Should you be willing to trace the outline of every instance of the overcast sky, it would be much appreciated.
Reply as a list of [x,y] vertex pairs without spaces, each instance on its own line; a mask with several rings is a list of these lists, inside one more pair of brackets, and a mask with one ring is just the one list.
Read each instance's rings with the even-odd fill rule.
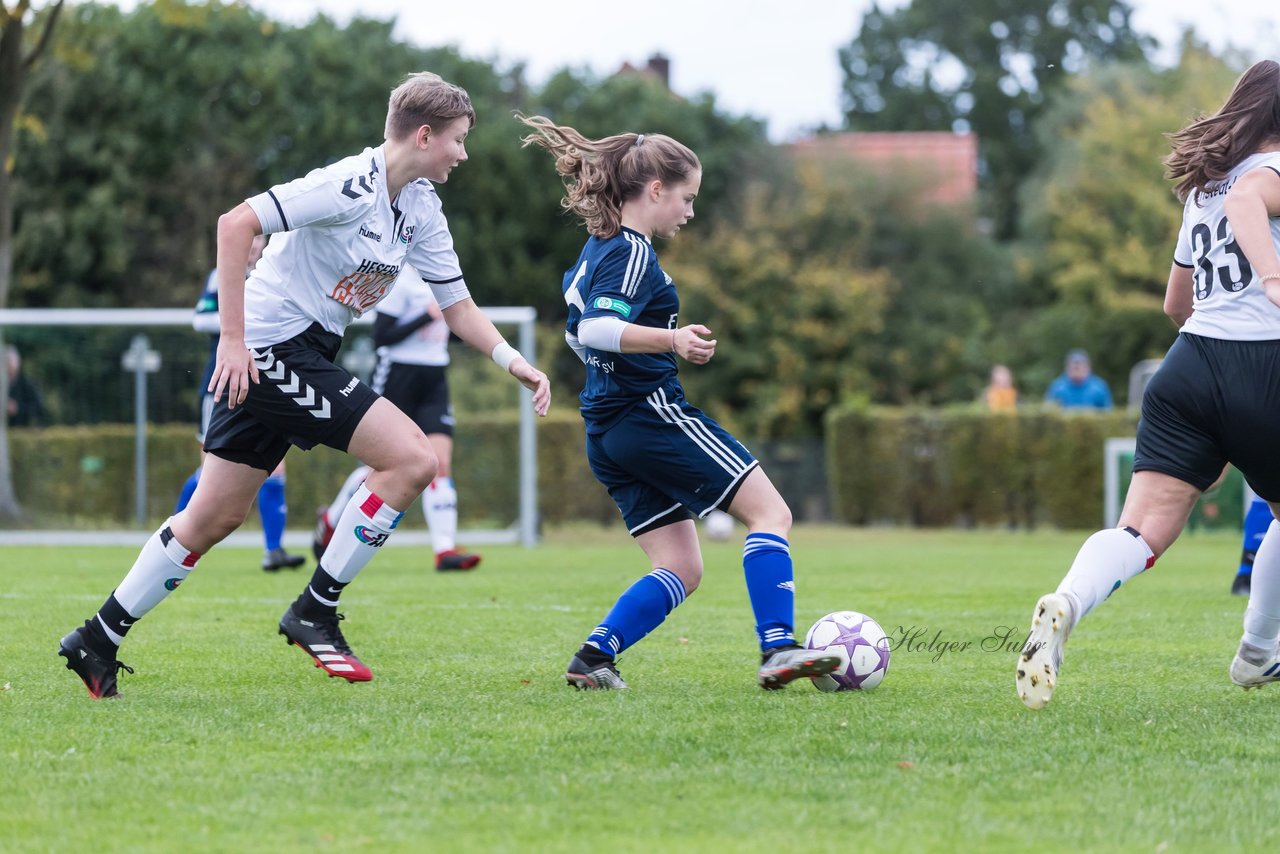
[[[530,81],[541,83],[552,70],[568,65],[608,75],[626,61],[641,66],[652,53],[661,52],[671,59],[671,88],[685,96],[711,90],[722,109],[767,120],[771,139],[786,142],[821,124],[841,123],[838,48],[850,41],[872,0],[657,0],[615,5],[599,0],[556,0],[555,4],[521,0],[451,0],[445,3],[405,0],[249,0],[274,18],[302,24],[319,10],[343,22],[356,10],[369,17],[398,19],[397,35],[405,40],[429,46],[452,44],[466,56],[509,64],[524,61]],[[1259,59],[1267,49],[1276,57],[1280,34],[1280,0],[1132,0],[1135,28],[1173,45],[1186,26],[1217,50],[1229,45],[1249,50]],[[907,0],[882,0],[881,8],[898,8]]]

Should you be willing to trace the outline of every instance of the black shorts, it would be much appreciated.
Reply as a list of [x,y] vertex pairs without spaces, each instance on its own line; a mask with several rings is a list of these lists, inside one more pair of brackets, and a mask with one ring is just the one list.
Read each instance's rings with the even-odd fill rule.
[[1280,501],[1280,455],[1274,449],[1274,437],[1280,434],[1280,341],[1235,341],[1215,339],[1182,333],[1178,337],[1148,385],[1143,398],[1133,470],[1162,472],[1203,490],[1213,484],[1228,461],[1239,469],[1252,489],[1266,501]]
[[280,463],[291,444],[307,451],[319,443],[345,452],[361,419],[379,395],[333,361],[343,339],[314,324],[303,333],[284,342],[252,351],[259,373],[259,383],[251,384],[245,401],[234,409],[228,407],[225,389],[221,400],[214,406],[204,441],[205,451],[231,461],[246,464],[270,472]]
[[380,357],[372,381],[373,389],[395,405],[412,419],[425,434],[453,435],[455,422],[451,404],[445,366],[425,365],[398,363]]

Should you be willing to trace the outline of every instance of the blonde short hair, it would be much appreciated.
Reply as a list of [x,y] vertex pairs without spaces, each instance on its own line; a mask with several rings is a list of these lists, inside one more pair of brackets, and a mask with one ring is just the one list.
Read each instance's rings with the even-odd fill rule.
[[433,72],[419,72],[410,75],[390,93],[384,136],[388,140],[401,140],[425,124],[437,131],[460,117],[468,117],[470,127],[475,124],[475,113],[467,92],[459,86],[448,82]]

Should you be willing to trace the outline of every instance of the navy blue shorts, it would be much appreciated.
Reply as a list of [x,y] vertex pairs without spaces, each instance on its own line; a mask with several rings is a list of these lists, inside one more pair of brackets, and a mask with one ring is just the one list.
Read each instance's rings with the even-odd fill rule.
[[1274,448],[1275,437],[1280,434],[1280,341],[1230,341],[1180,333],[1147,387],[1143,398],[1133,470],[1162,472],[1203,490],[1214,483],[1228,461],[1239,469],[1254,492],[1267,501],[1280,501],[1280,456]]
[[230,410],[225,389],[221,400],[214,406],[204,441],[204,451],[228,460],[272,472],[292,445],[307,451],[319,443],[345,452],[355,429],[379,395],[347,371],[333,362],[343,339],[315,324],[306,331],[284,342],[252,351],[259,373],[259,383],[251,383],[245,402]]
[[747,474],[759,464],[749,451],[722,426],[682,399],[673,403],[661,389],[640,402],[605,432],[587,436],[586,449],[590,467],[618,506],[628,528],[633,536],[728,506]]

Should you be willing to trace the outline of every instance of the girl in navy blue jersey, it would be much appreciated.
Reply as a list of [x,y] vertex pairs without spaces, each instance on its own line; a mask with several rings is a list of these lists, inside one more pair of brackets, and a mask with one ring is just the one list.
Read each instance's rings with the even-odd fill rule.
[[700,583],[703,565],[694,519],[722,508],[747,526],[743,565],[763,656],[757,679],[764,688],[781,688],[795,679],[831,673],[841,662],[837,656],[799,648],[794,637],[794,580],[788,544],[791,511],[749,451],[722,427],[686,401],[677,374],[677,356],[698,366],[711,360],[718,345],[707,326],[679,323],[679,298],[673,281],[659,265],[652,238],[672,238],[691,218],[702,175],[699,159],[688,147],[665,135],[626,133],[595,140],[540,116],[519,118],[532,131],[523,141],[551,152],[567,189],[561,205],[581,219],[591,236],[562,283],[568,314],[565,338],[586,365],[587,377],[581,398],[589,466],[617,503],[629,530],[650,560],[652,570],[630,586],[571,659],[565,676],[569,684],[584,689],[619,689],[627,687],[614,665],[618,655],[657,627]]

